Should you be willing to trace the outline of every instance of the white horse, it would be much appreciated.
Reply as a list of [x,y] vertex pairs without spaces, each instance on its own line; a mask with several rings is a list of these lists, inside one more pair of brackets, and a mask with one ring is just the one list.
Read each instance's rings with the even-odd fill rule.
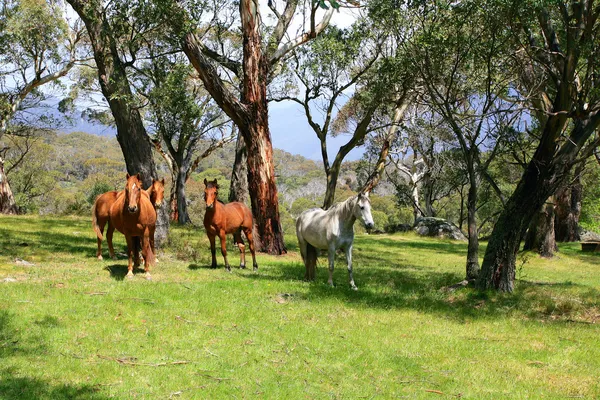
[[333,206],[328,210],[315,208],[304,211],[298,218],[296,222],[296,232],[302,257],[306,267],[305,279],[314,281],[318,249],[327,249],[329,265],[329,285],[333,286],[333,274],[335,253],[337,249],[344,248],[346,257],[351,289],[357,290],[353,277],[352,264],[352,248],[354,236],[354,224],[357,218],[369,229],[374,226],[371,210],[371,206],[368,193],[361,193]]

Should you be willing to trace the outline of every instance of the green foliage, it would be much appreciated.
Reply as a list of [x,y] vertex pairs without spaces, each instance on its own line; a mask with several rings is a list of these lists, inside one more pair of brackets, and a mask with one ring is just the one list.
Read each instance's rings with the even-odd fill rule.
[[580,225],[584,228],[596,232],[600,232],[600,185],[597,183],[600,182],[600,164],[593,161],[588,164],[588,165],[582,177],[583,192],[583,196],[580,220]]
[[100,195],[106,192],[113,190],[113,187],[109,184],[105,182],[96,182],[92,188],[87,198],[88,203],[91,205],[94,203],[96,198]]

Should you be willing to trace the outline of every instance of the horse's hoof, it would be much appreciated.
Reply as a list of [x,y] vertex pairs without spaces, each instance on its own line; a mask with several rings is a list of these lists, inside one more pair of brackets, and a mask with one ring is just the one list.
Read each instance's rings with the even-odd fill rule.
[[129,271],[126,276],[129,279],[133,279],[134,275],[132,272],[133,271]]
[[213,264],[209,267],[212,269],[217,269],[217,265],[215,264]]
[[155,258],[154,262],[155,260],[155,263],[159,263],[159,262],[158,258]]
[[114,254],[109,257],[113,260],[117,260],[117,258]]
[[242,269],[246,269],[246,268],[245,264],[240,264],[239,268]]
[[97,258],[98,260],[102,261],[103,259],[102,255],[98,255]]
[[145,275],[145,279],[148,280],[152,280],[152,277],[150,273],[146,273]]
[[226,266],[225,268],[227,272],[231,273],[232,272],[230,266]]
[[352,285],[351,288],[352,290],[356,291],[359,289],[354,285]]

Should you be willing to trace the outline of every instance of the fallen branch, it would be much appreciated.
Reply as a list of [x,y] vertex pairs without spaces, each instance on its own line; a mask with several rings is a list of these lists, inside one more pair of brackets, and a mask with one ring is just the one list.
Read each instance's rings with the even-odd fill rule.
[[103,359],[117,362],[123,365],[140,366],[158,367],[165,366],[176,365],[180,365],[192,363],[192,361],[188,361],[182,360],[170,362],[154,363],[140,363],[131,361],[126,358],[115,358],[97,354],[97,357]]
[[441,395],[445,394],[441,391],[437,390],[426,389],[425,392],[433,393]]

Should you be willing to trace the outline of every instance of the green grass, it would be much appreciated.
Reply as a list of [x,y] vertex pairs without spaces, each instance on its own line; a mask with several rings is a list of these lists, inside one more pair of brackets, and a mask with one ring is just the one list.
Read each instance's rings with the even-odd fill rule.
[[[475,399],[600,398],[600,328],[600,255],[580,253],[578,244],[562,245],[558,256],[548,261],[531,255],[522,258],[514,295],[482,294],[468,288],[451,293],[440,289],[463,278],[466,244],[401,235],[357,236],[354,254],[357,293],[349,289],[343,255],[336,260],[335,289],[327,286],[326,260],[321,257],[315,284],[302,282],[304,271],[292,236],[287,237],[290,254],[280,257],[258,255],[259,272],[235,269],[228,274],[219,255],[219,270],[207,269],[211,258],[203,231],[173,226],[170,247],[161,253],[151,281],[146,281],[140,270],[133,280],[123,280],[127,259],[96,261],[95,239],[88,220],[79,218],[0,217],[0,399],[211,398],[466,398]],[[123,253],[124,239],[115,233],[115,249]],[[238,254],[230,245],[230,261],[237,266]],[[36,265],[21,265],[14,260],[23,259]],[[1,282],[10,276],[16,282]]]

